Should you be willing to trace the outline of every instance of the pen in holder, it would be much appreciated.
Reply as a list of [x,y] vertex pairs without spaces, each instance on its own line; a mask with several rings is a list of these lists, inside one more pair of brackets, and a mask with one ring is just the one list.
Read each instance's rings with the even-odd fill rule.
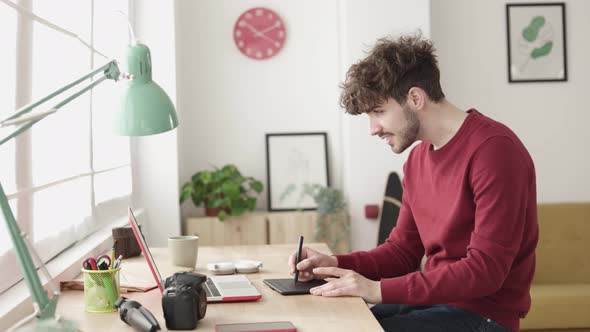
[[114,269],[104,270],[92,270],[82,269],[84,276],[84,294],[85,310],[88,312],[110,312],[117,311],[115,304],[120,292],[119,273],[121,268],[120,266]]

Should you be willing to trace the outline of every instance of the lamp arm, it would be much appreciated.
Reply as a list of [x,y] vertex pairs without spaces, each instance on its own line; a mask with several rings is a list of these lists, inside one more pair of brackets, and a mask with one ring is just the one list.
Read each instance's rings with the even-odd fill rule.
[[[114,59],[104,66],[89,73],[69,84],[53,92],[47,96],[39,100],[17,110],[16,113],[0,122],[0,128],[25,123],[0,141],[0,145],[17,136],[31,127],[36,123],[45,117],[54,113],[62,107],[97,85],[108,79],[118,80],[120,73],[118,66]],[[57,96],[68,90],[101,71],[104,72],[104,76],[97,80],[89,84],[48,110],[37,114],[25,115],[36,107]]]
[[13,244],[13,246],[27,286],[31,294],[32,300],[38,307],[40,311],[40,315],[49,305],[49,300],[46,292],[41,283],[36,271],[35,265],[33,262],[24,240],[15,218],[9,206],[7,197],[0,182],[0,206],[10,234]]
[[[0,146],[9,140],[17,136],[47,116],[54,113],[62,107],[102,82],[107,79],[111,79],[118,80],[120,73],[116,61],[112,60],[104,66],[89,73],[43,98],[18,110],[15,114],[0,122],[0,127],[23,124],[1,141]],[[51,299],[49,299],[47,293],[42,285],[30,252],[25,241],[26,234],[22,233],[11,209],[7,197],[0,182],[0,209],[5,220],[13,243],[13,246],[27,286],[31,295],[33,304],[38,312],[37,317],[43,319],[54,318],[59,293],[55,290]],[[52,98],[64,92],[101,71],[104,72],[104,76],[82,88],[47,111],[37,114],[24,116],[25,114]],[[34,253],[34,248],[30,248]]]
[[[2,124],[7,121],[19,118],[24,114],[29,112],[38,106],[68,90],[100,72],[104,72],[105,76],[107,76],[112,79],[117,80],[119,73],[117,64],[115,60],[112,60],[107,63],[101,67],[66,85],[60,88],[46,96],[30,104],[24,106],[16,110],[14,114],[5,119],[0,122]],[[117,77],[113,76],[117,75]]]

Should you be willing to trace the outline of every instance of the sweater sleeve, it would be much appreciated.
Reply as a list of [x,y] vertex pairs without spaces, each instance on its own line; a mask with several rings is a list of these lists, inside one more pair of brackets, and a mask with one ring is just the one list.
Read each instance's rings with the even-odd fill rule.
[[[417,269],[424,253],[424,248],[414,220],[409,202],[406,182],[408,176],[404,176],[402,183],[403,188],[402,203],[396,224],[387,240],[383,244],[372,250],[356,252],[346,255],[337,255],[338,261],[338,267],[353,270],[368,278],[373,280],[404,275]],[[404,173],[408,174],[406,169],[407,163],[404,166]]]
[[455,262],[427,272],[414,272],[402,277],[385,279],[381,280],[382,295],[383,303],[429,304],[461,301],[486,296],[494,293],[502,287],[522,241],[525,222],[525,214],[531,181],[534,181],[532,166],[517,145],[509,137],[497,136],[489,139],[482,144],[472,159],[469,177],[469,181],[473,191],[475,207],[475,224],[467,249],[466,257]]

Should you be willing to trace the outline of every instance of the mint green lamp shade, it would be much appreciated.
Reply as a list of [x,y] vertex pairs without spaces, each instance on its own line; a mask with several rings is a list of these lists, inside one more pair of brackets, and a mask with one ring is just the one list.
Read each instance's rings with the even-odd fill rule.
[[141,136],[152,135],[168,131],[177,127],[178,121],[174,105],[169,97],[159,85],[152,80],[152,68],[150,51],[148,47],[142,44],[137,44],[128,46],[127,57],[127,72],[132,75],[133,79],[128,82],[128,86],[122,97],[121,106],[115,114],[113,128],[115,134],[126,136]]

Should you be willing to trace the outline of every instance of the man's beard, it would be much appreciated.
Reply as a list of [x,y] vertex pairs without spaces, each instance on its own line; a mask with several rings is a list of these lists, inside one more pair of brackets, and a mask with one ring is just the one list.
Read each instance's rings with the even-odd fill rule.
[[402,153],[416,141],[419,132],[420,126],[420,122],[415,112],[411,111],[410,107],[407,104],[403,106],[403,114],[406,119],[407,123],[399,135],[395,135],[400,139],[399,144],[396,148],[395,144],[391,146],[392,151],[397,154]]

